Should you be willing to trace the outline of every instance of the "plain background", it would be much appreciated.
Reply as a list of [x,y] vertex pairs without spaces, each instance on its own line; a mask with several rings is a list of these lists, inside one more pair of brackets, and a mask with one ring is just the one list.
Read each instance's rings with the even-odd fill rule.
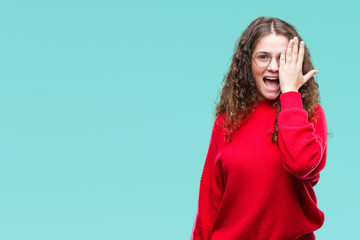
[[196,214],[200,179],[208,147],[214,116],[215,102],[221,89],[221,82],[228,69],[235,44],[244,29],[256,18],[261,16],[282,18],[295,26],[309,48],[315,68],[319,70],[316,78],[320,86],[321,102],[326,114],[329,130],[334,136],[329,138],[327,164],[315,189],[319,208],[325,212],[325,224],[316,233],[317,239],[355,239],[359,230],[360,198],[359,177],[360,159],[358,113],[360,79],[359,74],[359,1],[212,1],[144,1],[86,0],[24,1],[14,0],[0,2],[0,222],[0,239],[8,240],[19,239],[75,239],[189,239]]

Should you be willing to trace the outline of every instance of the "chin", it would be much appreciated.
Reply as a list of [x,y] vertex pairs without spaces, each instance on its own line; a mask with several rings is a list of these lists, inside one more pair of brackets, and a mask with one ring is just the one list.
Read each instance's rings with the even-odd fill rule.
[[263,99],[264,99],[268,100],[273,101],[278,99],[280,95],[280,92],[276,92],[278,93],[263,93],[262,95]]

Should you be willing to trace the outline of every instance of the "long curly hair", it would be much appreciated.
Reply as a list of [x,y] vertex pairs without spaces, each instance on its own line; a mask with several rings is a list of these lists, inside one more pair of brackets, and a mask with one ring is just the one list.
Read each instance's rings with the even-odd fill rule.
[[[223,87],[221,93],[220,100],[216,107],[215,118],[222,113],[224,116],[222,124],[226,131],[225,140],[231,142],[231,136],[234,131],[238,130],[242,122],[248,118],[251,111],[255,110],[256,103],[258,100],[258,92],[252,72],[251,61],[251,57],[256,46],[260,39],[266,35],[273,33],[284,36],[290,40],[296,36],[301,42],[302,39],[297,32],[294,26],[278,18],[273,18],[259,17],[252,22],[243,32],[234,51],[230,68],[228,72],[224,77],[222,83]],[[319,87],[313,76],[298,90],[301,93],[303,106],[308,113],[309,121],[316,123],[315,111],[319,102]],[[280,98],[278,97],[274,102],[273,106],[276,108],[277,114],[273,128],[269,130],[271,134],[271,138],[273,142],[278,142],[278,126],[277,122],[280,109]],[[302,70],[303,74],[307,73],[314,68],[311,62],[309,50],[305,48]]]

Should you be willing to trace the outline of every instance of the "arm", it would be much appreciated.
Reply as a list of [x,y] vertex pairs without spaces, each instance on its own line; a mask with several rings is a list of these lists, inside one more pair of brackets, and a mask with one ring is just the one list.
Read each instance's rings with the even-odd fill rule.
[[308,121],[308,114],[303,108],[301,94],[295,91],[280,94],[281,110],[278,117],[278,122],[279,132],[278,137],[283,165],[286,171],[287,171],[296,177],[303,180],[311,180],[316,183],[319,177],[319,172],[325,167],[327,147],[327,126],[324,111],[319,104],[315,112],[317,115],[317,124]]
[[200,187],[197,213],[195,219],[191,236],[191,240],[210,240],[211,232],[212,228],[214,224],[215,218],[219,204],[221,200],[223,190],[222,189],[222,180],[221,173],[216,163],[217,155],[218,151],[217,146],[217,140],[219,140],[219,135],[221,139],[219,132],[219,126],[216,125],[218,118],[217,118],[214,123],[207,155],[204,166],[203,171],[200,182]]

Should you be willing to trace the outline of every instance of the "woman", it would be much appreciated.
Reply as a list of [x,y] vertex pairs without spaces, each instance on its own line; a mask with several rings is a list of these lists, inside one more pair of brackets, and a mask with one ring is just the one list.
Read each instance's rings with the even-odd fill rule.
[[320,228],[324,221],[324,214],[317,206],[317,201],[313,188],[319,180],[321,170],[325,167],[327,147],[327,127],[324,112],[318,102],[318,86],[313,77],[318,71],[313,68],[309,52],[301,38],[293,26],[279,19],[260,17],[252,22],[243,33],[234,54],[229,72],[225,77],[220,101],[216,107],[216,117],[213,127],[208,151],[200,183],[198,209],[193,228],[191,239],[236,240],[240,239],[251,240],[287,240],[298,239],[302,240],[315,239],[314,231]]

